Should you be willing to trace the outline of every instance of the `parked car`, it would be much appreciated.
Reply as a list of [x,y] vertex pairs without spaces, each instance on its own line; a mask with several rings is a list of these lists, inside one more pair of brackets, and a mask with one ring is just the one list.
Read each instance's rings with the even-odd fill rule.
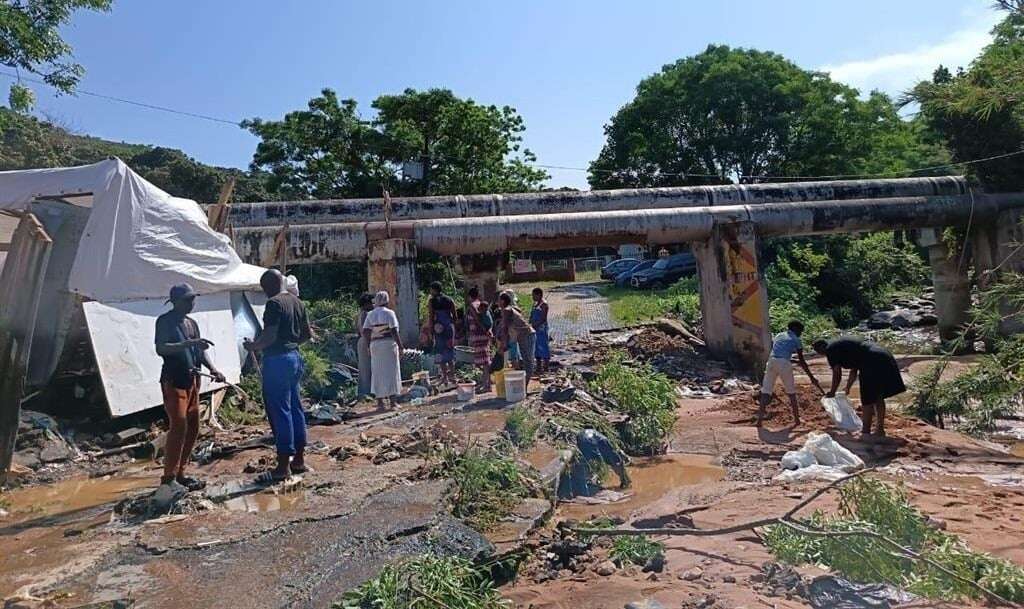
[[610,280],[608,279],[613,279],[620,273],[627,270],[633,266],[640,262],[640,260],[633,258],[622,258],[611,262],[603,267],[602,268],[600,274],[601,279]]
[[628,287],[634,274],[652,267],[657,261],[657,259],[649,259],[642,261],[616,276],[614,282],[617,287]]
[[633,288],[645,288],[658,289],[666,287],[683,277],[693,275],[696,271],[696,259],[691,253],[678,253],[665,258],[660,258],[648,269],[634,273],[630,281]]

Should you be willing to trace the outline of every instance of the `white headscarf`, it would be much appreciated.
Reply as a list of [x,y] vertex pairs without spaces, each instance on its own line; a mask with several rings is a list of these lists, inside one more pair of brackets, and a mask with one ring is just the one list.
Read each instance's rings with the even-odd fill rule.
[[389,295],[387,291],[382,290],[377,292],[374,297],[373,301],[375,306],[381,307],[389,305]]

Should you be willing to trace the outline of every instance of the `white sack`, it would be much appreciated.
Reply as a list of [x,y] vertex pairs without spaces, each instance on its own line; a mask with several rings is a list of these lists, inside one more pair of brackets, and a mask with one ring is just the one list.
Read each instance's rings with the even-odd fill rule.
[[781,464],[785,471],[774,477],[775,481],[790,482],[804,480],[834,480],[864,467],[864,463],[859,457],[840,445],[826,433],[813,432],[808,435],[802,448],[788,452],[781,458]]
[[862,422],[849,399],[844,393],[838,392],[834,398],[822,397],[821,403],[825,411],[837,428],[843,431],[856,431],[862,428]]
[[146,298],[165,298],[171,285],[187,281],[201,294],[233,290],[258,290],[262,268],[242,263],[227,237],[211,229],[201,208],[194,201],[172,197],[136,174],[117,158],[82,167],[0,172],[0,209],[24,210],[38,197],[92,193],[92,209],[75,257],[68,286],[71,291],[104,303]]

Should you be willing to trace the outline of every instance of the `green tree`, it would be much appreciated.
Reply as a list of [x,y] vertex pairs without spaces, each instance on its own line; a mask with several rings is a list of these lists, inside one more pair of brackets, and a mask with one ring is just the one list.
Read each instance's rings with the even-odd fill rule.
[[[45,82],[61,92],[72,93],[84,71],[83,67],[72,61],[70,45],[61,38],[60,27],[68,22],[75,11],[81,9],[105,12],[110,9],[111,0],[4,0],[0,5],[0,65],[41,76]],[[10,87],[9,106],[16,111],[27,111],[34,104],[34,96],[29,89],[19,83]]]
[[[483,106],[457,97],[449,90],[437,89],[420,92],[410,89],[399,95],[380,96],[373,104],[378,113],[375,121],[361,120],[355,99],[340,100],[335,92],[327,88],[303,110],[290,112],[281,121],[249,120],[242,124],[261,139],[251,165],[254,170],[264,170],[269,174],[268,187],[282,196],[300,198],[379,196],[382,184],[387,184],[394,194],[466,194],[537,189],[548,175],[527,165],[535,159],[529,151],[521,148],[522,118],[510,107]],[[402,163],[412,161],[424,163],[424,180],[417,182],[398,178]]]
[[882,171],[901,171],[940,152],[933,147],[921,146],[919,129],[901,120],[891,99],[876,91],[861,100],[857,90],[831,80],[826,74],[804,70],[775,53],[711,45],[702,53],[665,66],[662,71],[639,82],[635,98],[618,111],[605,128],[607,140],[597,159],[590,164],[590,182],[593,187],[664,186],[710,183],[757,182],[761,175],[796,176],[876,173]]
[[[920,103],[922,121],[945,138],[956,161],[966,161],[1020,151],[1024,146],[1024,13],[1017,2],[1000,2],[1011,13],[993,29],[993,40],[972,63],[967,70],[958,70],[955,74],[943,66],[936,69],[931,80],[917,84],[905,100]],[[1015,191],[1024,188],[1024,155],[1015,155],[965,167],[989,189],[1000,191]]]
[[537,158],[521,145],[525,123],[513,107],[482,106],[471,100],[459,99],[448,89],[432,89],[422,92],[407,88],[401,95],[381,95],[372,104],[378,112],[376,123],[386,138],[386,154],[392,162],[414,161],[423,163],[424,179],[406,189],[419,194],[464,194],[536,190],[549,175],[528,165]]

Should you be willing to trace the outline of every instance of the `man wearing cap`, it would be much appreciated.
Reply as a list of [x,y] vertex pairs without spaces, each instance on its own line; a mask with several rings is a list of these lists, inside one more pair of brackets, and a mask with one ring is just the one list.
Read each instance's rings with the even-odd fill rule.
[[198,406],[200,366],[204,365],[216,381],[224,382],[225,378],[208,357],[207,350],[214,343],[200,337],[198,325],[188,314],[193,310],[196,294],[189,284],[180,284],[172,287],[167,302],[172,304],[172,309],[157,318],[155,335],[156,351],[164,360],[160,379],[164,405],[169,421],[169,430],[166,439],[164,469],[161,484],[177,483],[190,490],[203,489],[205,482],[185,476],[185,467],[189,460],[199,432],[199,410]]

